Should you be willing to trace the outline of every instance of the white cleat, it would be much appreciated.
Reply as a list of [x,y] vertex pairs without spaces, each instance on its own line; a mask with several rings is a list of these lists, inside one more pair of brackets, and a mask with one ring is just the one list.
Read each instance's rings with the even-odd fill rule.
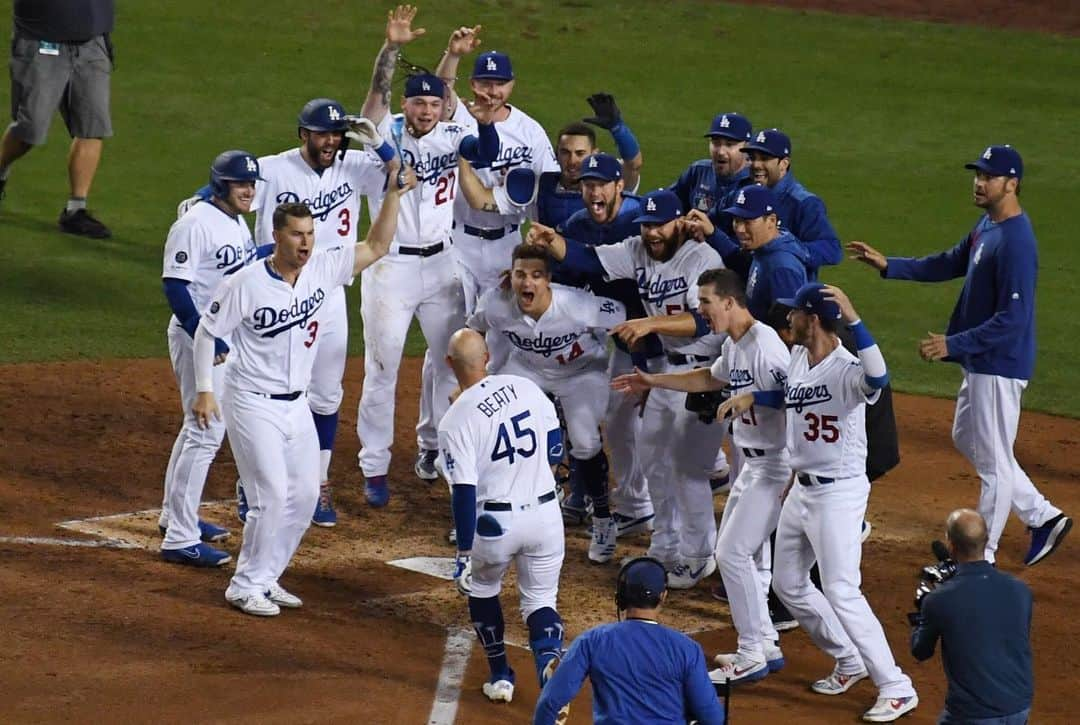
[[301,599],[286,590],[275,581],[268,589],[266,593],[268,599],[278,606],[293,609],[300,608],[303,604]]
[[508,680],[501,679],[494,682],[485,682],[482,687],[483,694],[492,702],[502,702],[511,703],[514,692],[514,684]]
[[891,722],[914,710],[919,704],[917,694],[909,697],[897,698],[880,697],[876,700],[875,705],[864,713],[863,720],[869,722]]
[[861,672],[852,674],[844,674],[839,672],[835,667],[834,671],[827,677],[811,684],[811,690],[819,694],[828,695],[838,695],[846,692],[859,681],[868,677],[868,673],[865,669]]
[[713,556],[706,559],[689,560],[678,563],[668,572],[667,585],[669,589],[690,589],[703,579],[715,572],[717,567]]
[[231,595],[227,589],[225,597],[227,602],[232,606],[249,615],[265,617],[277,616],[280,612],[280,607],[263,593]]
[[613,559],[616,547],[617,535],[617,523],[613,517],[601,518],[594,517],[590,544],[588,550],[588,557],[590,561],[601,564],[609,562]]
[[765,678],[770,672],[768,664],[765,660],[754,660],[741,653],[716,655],[714,662],[721,666],[709,672],[710,681],[717,685],[729,682],[733,684],[753,682]]

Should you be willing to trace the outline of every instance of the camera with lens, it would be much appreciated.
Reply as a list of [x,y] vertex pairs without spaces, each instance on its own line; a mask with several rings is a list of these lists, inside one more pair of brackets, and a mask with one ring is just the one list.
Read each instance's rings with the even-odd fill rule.
[[923,599],[939,585],[951,579],[957,572],[957,564],[951,557],[947,548],[941,541],[936,540],[931,543],[931,548],[938,562],[923,567],[920,576],[920,582],[916,590],[914,600],[916,611],[908,614],[909,622],[913,625],[918,625],[921,620],[921,608]]
[[710,424],[715,421],[718,407],[730,397],[732,391],[726,386],[720,390],[691,393],[686,394],[685,408],[689,411],[697,414],[698,418],[705,424]]

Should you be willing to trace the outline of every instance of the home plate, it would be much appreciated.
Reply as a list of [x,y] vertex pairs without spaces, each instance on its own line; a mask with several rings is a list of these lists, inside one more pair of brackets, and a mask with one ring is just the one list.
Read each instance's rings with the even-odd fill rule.
[[389,565],[420,573],[452,582],[455,566],[455,559],[443,557],[425,557],[421,556],[387,561]]

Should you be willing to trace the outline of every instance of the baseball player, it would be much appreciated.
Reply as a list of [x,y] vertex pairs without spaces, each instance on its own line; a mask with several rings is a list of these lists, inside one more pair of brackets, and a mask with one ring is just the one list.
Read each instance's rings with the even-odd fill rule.
[[[712,363],[723,339],[713,334],[690,340],[680,325],[677,337],[668,334],[667,319],[697,308],[696,279],[707,269],[723,267],[719,255],[709,247],[689,240],[679,202],[673,191],[659,190],[642,197],[642,215],[636,218],[641,234],[616,244],[592,247],[571,240],[542,225],[534,224],[529,233],[529,240],[549,247],[550,254],[574,273],[635,280],[646,311],[660,321],[655,324],[667,355],[658,372],[677,372]],[[721,426],[704,424],[695,413],[686,410],[683,396],[659,389],[650,394],[645,406],[639,445],[655,516],[649,554],[668,566],[670,588],[689,588],[716,570],[713,553],[716,531],[709,478],[723,434]]]
[[[350,120],[341,104],[329,98],[316,98],[305,104],[298,117],[298,133],[301,145],[275,155],[259,158],[263,181],[256,186],[255,212],[255,240],[260,245],[272,243],[273,212],[280,203],[303,203],[310,208],[315,225],[315,252],[319,252],[357,242],[362,195],[381,194],[386,177],[384,163],[394,152],[367,122],[350,125]],[[344,286],[328,289],[329,299],[311,341],[315,356],[307,398],[318,433],[320,452],[320,495],[311,521],[319,526],[332,527],[337,523],[329,478],[329,469],[343,391],[342,384],[347,354],[348,326]],[[378,149],[379,156],[369,151],[347,149],[350,138],[356,138]]]
[[979,158],[965,166],[975,172],[973,187],[975,205],[987,211],[971,232],[949,251],[921,258],[887,257],[862,241],[849,244],[853,257],[878,270],[883,278],[936,282],[965,276],[964,285],[945,334],[932,334],[919,345],[923,359],[959,362],[964,369],[952,431],[954,444],[975,467],[982,483],[978,510],[990,527],[985,558],[992,563],[1011,507],[1030,529],[1032,541],[1024,562],[1030,567],[1052,553],[1072,527],[1072,520],[1043,496],[1017,462],[1014,449],[1023,391],[1031,377],[1035,360],[1035,293],[1038,263],[1036,241],[1030,220],[1017,199],[1024,170],[1021,156],[1011,145],[988,146]]
[[233,358],[226,370],[222,402],[226,426],[249,506],[239,559],[224,598],[245,613],[260,616],[277,616],[281,607],[298,608],[303,602],[280,585],[280,578],[310,524],[319,491],[319,455],[317,430],[305,399],[316,354],[314,344],[331,289],[344,284],[387,253],[396,228],[401,196],[416,185],[415,173],[392,164],[392,181],[370,229],[367,241],[315,254],[315,227],[308,206],[291,202],[279,205],[274,214],[274,251],[264,262],[244,268],[219,287],[195,334],[194,355],[197,396],[192,410],[197,424],[204,429],[221,416],[212,387],[213,338],[232,334]]
[[[250,210],[255,194],[256,181],[260,180],[258,160],[246,151],[234,150],[219,154],[210,168],[211,201],[197,205],[172,225],[164,247],[163,290],[173,312],[167,330],[170,357],[180,393],[184,419],[169,460],[164,480],[164,496],[159,523],[163,536],[161,555],[165,561],[201,567],[219,567],[231,561],[231,555],[202,542],[217,542],[229,537],[229,531],[198,519],[198,509],[209,466],[223,441],[225,427],[217,420],[204,429],[197,425],[191,409],[196,396],[192,351],[193,338],[201,317],[221,282],[255,258],[256,250],[250,231],[242,215]],[[229,346],[226,338],[214,340],[215,364],[212,375],[213,388],[220,393]]]
[[[719,413],[740,416],[761,408],[785,406],[787,446],[794,477],[781,509],[776,539],[773,585],[779,597],[818,646],[838,660],[832,674],[811,684],[812,691],[825,695],[840,695],[869,674],[878,689],[878,698],[862,717],[868,722],[890,722],[915,709],[919,701],[909,677],[898,668],[883,630],[860,589],[860,533],[870,489],[865,470],[866,453],[865,406],[874,402],[888,378],[884,357],[843,291],[814,282],[803,286],[794,297],[778,300],[793,310],[788,314],[796,344],[792,349],[784,401],[780,403],[759,394],[739,394],[722,404]],[[855,357],[842,346],[834,331],[842,321],[853,331],[859,356]],[[815,558],[820,566],[822,592],[813,587],[808,571]]]
[[[461,124],[441,121],[446,90],[442,80],[431,74],[412,75],[405,84],[402,117],[389,117],[389,90],[399,48],[424,32],[410,28],[416,10],[405,6],[392,11],[387,24],[386,42],[377,57],[371,86],[364,108],[366,117],[377,123],[383,136],[400,123],[402,155],[414,165],[421,180],[418,192],[408,197],[393,251],[362,276],[361,296],[365,343],[365,376],[356,429],[362,445],[358,460],[365,479],[365,495],[370,506],[385,506],[389,499],[387,475],[393,438],[394,395],[403,347],[412,318],[417,317],[430,349],[444,350],[451,334],[464,325],[465,305],[459,266],[449,252],[457,242],[450,239],[458,187],[458,155],[473,163],[488,163],[498,155],[499,136],[492,121],[497,105],[480,103],[469,106],[476,136]],[[434,425],[444,413],[455,384],[448,368],[428,365],[421,381],[429,403],[417,426],[419,451],[414,471],[421,479],[436,479],[437,432]],[[368,200],[374,210],[379,204],[373,196]]]
[[[615,244],[638,234],[641,226],[634,222],[641,213],[638,197],[624,192],[625,185],[619,160],[607,154],[597,153],[586,158],[579,173],[583,208],[556,228],[559,233],[583,243],[592,245]],[[605,417],[605,438],[612,453],[612,466],[615,484],[610,500],[619,536],[626,536],[651,529],[654,514],[636,443],[641,420],[634,408],[640,405],[638,397],[616,392],[610,395],[608,411]],[[628,319],[644,318],[646,313],[635,282],[627,279],[609,281],[601,277],[586,279],[570,274],[560,265],[552,278],[558,282],[587,287],[596,294],[619,301],[626,307]],[[646,369],[649,359],[663,356],[663,349],[656,335],[644,336],[638,351],[632,352],[629,346],[616,336],[609,361],[608,378],[631,371],[635,365]],[[565,522],[583,521],[586,514],[584,483],[571,461],[571,493],[562,503]]]
[[607,331],[626,318],[622,303],[583,290],[551,283],[551,261],[544,247],[522,244],[513,250],[509,292],[497,287],[483,294],[466,325],[482,333],[494,332],[508,340],[510,353],[505,363],[494,362],[493,369],[501,374],[529,378],[545,392],[556,397],[561,404],[571,446],[572,468],[593,500],[593,530],[587,558],[596,563],[606,563],[614,557],[618,527],[609,510],[607,487],[608,464],[599,428],[608,406]]
[[[783,667],[783,655],[776,643],[778,635],[770,620],[766,598],[766,588],[759,579],[755,557],[776,527],[780,509],[780,494],[791,477],[785,445],[785,419],[779,408],[754,408],[733,420],[733,445],[743,453],[743,464],[727,498],[715,550],[738,639],[738,651],[731,655],[717,655],[716,662],[722,666],[710,673],[714,683],[756,681]],[[697,280],[701,314],[706,317],[712,330],[727,334],[720,356],[711,367],[666,374],[650,374],[637,370],[612,380],[613,389],[640,394],[655,387],[692,393],[728,388],[734,394],[744,393],[778,401],[782,398],[790,357],[787,347],[772,328],[753,317],[748,308],[745,285],[732,270],[718,269],[704,272]]]
[[676,193],[685,209],[708,212],[724,199],[730,191],[749,183],[750,169],[744,149],[745,144],[752,139],[752,124],[746,117],[737,113],[729,112],[714,116],[709,131],[703,136],[709,139],[709,158],[693,162],[668,189]]
[[560,570],[564,556],[563,527],[550,465],[562,461],[562,438],[556,411],[541,389],[525,377],[487,373],[489,357],[482,335],[466,328],[451,336],[447,357],[462,390],[439,424],[440,465],[451,487],[458,550],[455,577],[459,590],[467,596],[471,620],[487,656],[491,676],[481,689],[491,702],[511,702],[514,692],[515,674],[508,664],[503,638],[504,621],[499,598],[502,578],[511,562],[515,562],[522,616],[529,630],[529,640],[541,688],[553,672],[562,654],[563,624],[556,608]]

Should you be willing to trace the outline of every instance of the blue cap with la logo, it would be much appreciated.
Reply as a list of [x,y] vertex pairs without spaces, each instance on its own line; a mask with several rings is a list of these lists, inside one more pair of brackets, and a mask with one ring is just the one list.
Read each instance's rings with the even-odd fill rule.
[[744,148],[744,152],[758,151],[777,158],[788,158],[791,154],[791,143],[789,137],[777,128],[761,130]]
[[774,194],[767,187],[760,185],[749,185],[739,190],[736,200],[732,206],[724,209],[723,212],[745,219],[755,219],[770,214],[776,214],[775,208],[776,206]]
[[750,141],[752,134],[752,125],[747,118],[737,113],[724,113],[714,117],[708,133],[704,134],[705,137],[722,137],[740,141]]
[[488,51],[479,55],[476,59],[472,75],[472,79],[486,79],[506,81],[514,80],[514,76],[509,55],[496,51]]
[[673,192],[663,189],[648,193],[641,200],[642,213],[634,219],[632,223],[645,224],[664,224],[682,215],[681,203],[677,195]]
[[622,178],[621,165],[618,159],[606,153],[598,153],[586,157],[581,164],[580,179],[598,179],[608,182],[615,181]]
[[1023,175],[1023,162],[1019,153],[1009,145],[994,145],[987,147],[979,159],[964,165],[968,169],[980,170],[992,176],[1005,176],[1020,179]]

